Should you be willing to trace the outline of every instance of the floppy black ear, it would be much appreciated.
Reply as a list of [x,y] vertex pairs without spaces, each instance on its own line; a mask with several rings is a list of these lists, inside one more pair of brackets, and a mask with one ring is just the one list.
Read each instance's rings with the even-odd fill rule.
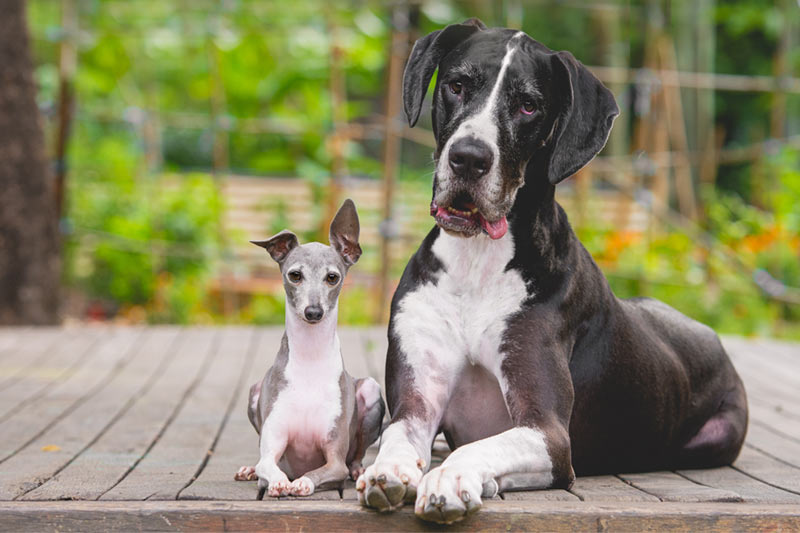
[[605,146],[615,118],[620,113],[613,95],[597,78],[570,53],[562,51],[552,54],[552,64],[554,72],[554,79],[562,98],[561,109],[550,140],[551,149],[547,173],[550,183],[555,184],[574,174],[592,160]]
[[424,98],[432,77],[441,60],[459,44],[476,32],[486,29],[484,23],[476,18],[471,18],[460,24],[450,25],[441,30],[437,30],[416,41],[405,68],[403,80],[403,99],[404,109],[410,126],[414,126],[419,118]]
[[356,263],[362,254],[361,248],[358,242],[359,239],[360,227],[358,216],[354,202],[348,198],[344,202],[332,221],[329,233],[329,241],[331,246],[337,251],[348,267]]
[[266,249],[273,259],[280,264],[284,261],[291,250],[298,246],[298,240],[295,234],[287,230],[284,230],[269,239],[261,241],[249,241],[252,243]]

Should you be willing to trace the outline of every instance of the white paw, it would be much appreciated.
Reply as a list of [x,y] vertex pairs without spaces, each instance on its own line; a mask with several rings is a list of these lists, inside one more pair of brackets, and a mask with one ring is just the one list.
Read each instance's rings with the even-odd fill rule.
[[483,485],[480,476],[472,469],[454,465],[449,467],[445,464],[431,471],[423,477],[418,487],[415,508],[415,514],[422,519],[435,522],[449,524],[462,519],[480,508],[482,504],[481,498]]
[[412,462],[408,463],[388,461],[381,461],[373,464],[366,468],[356,481],[356,489],[359,494],[359,502],[363,505],[374,508],[380,511],[389,511],[402,506],[405,501],[413,501],[416,495],[418,485],[422,477],[422,466]]
[[289,490],[290,494],[294,496],[306,496],[311,495],[314,491],[315,487],[313,482],[306,476],[301,477],[296,479],[290,484]]
[[269,481],[267,490],[267,494],[271,497],[276,497],[287,496],[290,494],[290,490],[291,484],[287,478],[283,478],[275,481]]
[[233,478],[238,481],[248,481],[257,480],[258,478],[255,472],[255,468],[250,466],[242,466],[236,473]]

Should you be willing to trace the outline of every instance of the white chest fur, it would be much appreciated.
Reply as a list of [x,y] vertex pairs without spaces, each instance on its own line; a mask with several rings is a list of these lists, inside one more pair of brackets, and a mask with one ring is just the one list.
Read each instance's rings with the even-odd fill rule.
[[527,296],[525,282],[517,270],[504,270],[514,255],[514,242],[510,231],[501,239],[493,240],[482,234],[472,238],[458,238],[442,232],[433,244],[433,252],[444,266],[435,281],[420,286],[405,296],[393,321],[395,333],[411,367],[416,371],[441,370],[454,377],[464,364],[480,364],[499,377],[502,360],[500,349],[507,319],[520,309]]
[[290,342],[289,360],[284,371],[285,386],[277,396],[273,409],[275,418],[280,421],[287,434],[288,441],[301,449],[307,447],[311,450],[326,440],[342,410],[341,400],[340,379],[343,369],[338,336],[335,336],[335,341],[325,349],[310,356],[302,351],[303,346]]

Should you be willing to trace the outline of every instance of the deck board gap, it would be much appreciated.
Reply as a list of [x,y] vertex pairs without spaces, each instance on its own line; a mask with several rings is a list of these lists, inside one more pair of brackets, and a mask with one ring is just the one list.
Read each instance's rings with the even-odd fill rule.
[[[26,490],[14,498],[16,500],[23,498],[24,496],[48,482],[69,466],[85,452],[99,441],[135,404],[140,398],[144,396],[155,383],[170,361],[168,357],[163,357],[161,361],[142,387],[132,395],[124,405],[106,425],[83,447],[72,457],[45,479]],[[134,354],[138,353],[144,343],[138,342],[134,342],[131,348]],[[170,350],[176,347],[181,336],[177,335],[170,344]],[[137,339],[139,341],[144,337],[144,329]]]
[[247,350],[247,354],[237,380],[236,386],[226,408],[225,414],[208,451],[198,467],[197,471],[190,479],[177,493],[175,499],[180,499],[181,493],[199,478],[208,463],[211,456],[214,452],[222,434],[236,405],[239,395],[239,391],[243,388],[254,362],[255,356],[261,335],[258,330],[252,332]]
[[[137,342],[133,341],[131,346],[122,358],[114,364],[103,380],[98,383],[87,392],[76,399],[56,416],[53,420],[58,421],[68,416],[86,402],[103,389],[103,387],[129,363],[136,352]],[[43,427],[15,449],[8,455],[0,459],[0,464],[13,457],[51,429],[52,423]],[[141,328],[136,338],[139,339],[143,336],[146,330]],[[91,353],[93,349],[89,348],[81,359],[82,360],[86,359],[86,354]],[[90,346],[96,347],[100,340],[100,336]]]
[[[211,363],[219,348],[221,337],[221,333],[217,331],[213,339],[214,346],[206,355],[194,379],[183,393],[178,403],[175,407],[170,415],[143,452],[125,472],[121,475],[119,479],[95,498],[99,501],[104,495],[112,490],[121,483],[129,476],[156,445],[183,408],[186,402],[196,387],[202,380],[211,365]],[[187,336],[181,335],[180,337],[185,340]]]

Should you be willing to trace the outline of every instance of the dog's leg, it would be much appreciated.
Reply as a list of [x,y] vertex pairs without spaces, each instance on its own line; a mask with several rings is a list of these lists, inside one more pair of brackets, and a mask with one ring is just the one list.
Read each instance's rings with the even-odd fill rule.
[[[260,417],[258,411],[258,404],[263,383],[263,379],[251,386],[248,398],[248,404],[247,409],[248,417],[257,433],[260,434]],[[258,479],[255,471],[255,467],[251,466],[242,466],[234,475],[235,481],[250,481]]]
[[550,450],[551,444],[546,434],[536,427],[516,427],[497,435],[480,440],[456,449],[441,465],[424,476],[419,486],[415,509],[415,513],[422,519],[443,523],[452,523],[481,508],[483,497],[492,497],[501,490],[520,487],[520,481],[526,489],[545,488],[553,485],[553,461]]
[[348,468],[345,463],[343,454],[347,451],[343,449],[339,449],[332,451],[326,451],[326,463],[321,467],[307,473],[293,481],[289,488],[290,494],[296,496],[307,496],[312,494],[315,490],[336,487],[340,487],[348,475]]
[[[506,350],[505,357],[513,356],[515,361],[536,360],[543,375],[548,376],[547,386],[537,382],[537,373],[520,371],[518,367],[511,366],[498,369],[497,378],[506,401],[514,427],[496,435],[467,444],[455,450],[441,465],[424,476],[418,488],[415,509],[417,516],[427,520],[444,523],[457,521],[480,508],[482,497],[493,496],[500,491],[514,489],[539,489],[553,487],[568,488],[574,479],[568,429],[574,394],[563,348],[551,343],[546,351],[532,354],[525,345],[512,345]],[[547,346],[545,339],[538,345]]]
[[269,420],[268,418],[262,428],[260,443],[260,459],[255,468],[255,472],[258,477],[259,499],[261,499],[266,489],[269,496],[276,497],[289,495],[290,489],[290,483],[287,476],[277,464],[285,451],[288,441],[286,433],[278,429],[268,430]]
[[356,434],[348,466],[351,478],[355,481],[363,472],[362,460],[368,447],[376,441],[380,435],[385,411],[385,405],[380,393],[380,385],[372,378],[362,378],[355,381],[355,386],[358,428]]

